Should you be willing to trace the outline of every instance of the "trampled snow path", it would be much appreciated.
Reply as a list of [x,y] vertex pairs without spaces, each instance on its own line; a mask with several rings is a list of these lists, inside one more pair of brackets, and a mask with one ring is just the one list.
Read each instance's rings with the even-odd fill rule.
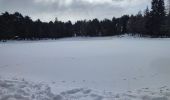
[[[170,39],[153,39],[131,38],[132,37],[124,38],[106,37],[104,38],[76,38],[55,40],[37,41],[9,41],[5,43],[1,42],[0,45],[0,75],[2,78],[0,82],[1,88],[0,97],[2,97],[6,100],[11,97],[12,98],[22,99],[20,92],[12,92],[15,91],[20,91],[18,86],[25,84],[27,88],[30,88],[30,92],[23,90],[29,94],[25,99],[33,99],[31,95],[32,91],[37,96],[39,92],[43,93],[43,96],[48,97],[51,99],[57,95],[59,95],[59,98],[62,96],[62,100],[68,98],[76,96],[73,100],[79,97],[78,100],[110,100],[111,96],[112,99],[125,100],[128,98],[131,100],[153,100],[169,100],[170,74],[170,51]],[[31,85],[43,86],[39,91]],[[81,91],[87,91],[91,91],[88,96]],[[45,97],[39,98],[39,96],[37,99],[41,100]],[[16,93],[17,95],[12,94],[10,97],[10,93]],[[13,78],[19,78],[19,80],[11,79]],[[8,88],[8,84],[15,84],[13,85],[9,85],[10,88]],[[27,81],[22,82],[22,78]],[[68,91],[75,92],[70,94]],[[2,92],[2,90],[7,92]],[[5,95],[8,97],[3,97]]]
[[125,93],[120,93],[114,94],[111,92],[103,91],[99,91],[91,89],[83,88],[75,88],[68,90],[63,91],[55,94],[51,91],[51,87],[46,84],[42,83],[36,84],[32,82],[28,82],[24,80],[14,79],[6,80],[0,79],[0,100],[169,100],[170,98],[170,91],[167,86],[161,87],[159,91],[153,91],[148,88],[145,88],[134,91],[128,91]]

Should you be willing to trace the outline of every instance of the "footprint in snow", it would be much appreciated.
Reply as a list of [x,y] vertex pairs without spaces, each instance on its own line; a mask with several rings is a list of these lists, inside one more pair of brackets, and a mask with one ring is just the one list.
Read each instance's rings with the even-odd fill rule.
[[65,92],[60,93],[63,95],[71,94],[75,94],[83,90],[84,89],[79,88],[81,89],[75,89],[69,90]]
[[90,95],[93,99],[94,97],[94,100],[103,100],[104,97],[96,94],[92,94]]
[[66,81],[61,81],[62,83],[66,83]]

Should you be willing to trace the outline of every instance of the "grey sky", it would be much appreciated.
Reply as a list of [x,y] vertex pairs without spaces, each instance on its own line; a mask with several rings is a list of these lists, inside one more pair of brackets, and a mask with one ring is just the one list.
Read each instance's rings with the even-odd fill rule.
[[0,0],[0,11],[1,13],[5,11],[12,13],[16,11],[17,11],[23,14],[23,15],[27,15],[31,17],[34,21],[35,20],[38,18],[39,18],[43,21],[48,21],[52,20],[53,21],[57,16],[58,20],[66,21],[70,20],[74,22],[75,20],[86,19],[98,18],[101,19],[108,18],[112,18],[113,16],[118,17],[124,14],[134,14],[141,10],[145,9],[147,5],[150,5],[150,1],[152,0]]

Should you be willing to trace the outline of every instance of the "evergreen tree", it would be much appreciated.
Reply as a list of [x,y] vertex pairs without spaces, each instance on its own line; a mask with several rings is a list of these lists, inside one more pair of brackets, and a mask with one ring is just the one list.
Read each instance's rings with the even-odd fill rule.
[[167,5],[168,13],[170,13],[170,0],[167,0]]
[[140,12],[142,11],[138,12],[138,14],[134,16],[134,15],[131,16],[128,22],[127,29],[128,27],[128,30],[132,35],[137,34],[142,36],[144,32],[145,28],[145,23],[142,13]]
[[162,30],[161,30],[163,23],[164,25],[165,13],[165,9],[164,0],[152,0],[152,5],[151,10],[152,8],[149,21],[150,24],[148,25],[151,25],[149,29],[152,36],[159,36],[163,35],[162,32]]
[[169,38],[170,34],[170,13],[169,13],[166,18],[166,22],[163,28],[164,32],[165,30],[166,36],[168,36]]
[[150,28],[151,26],[150,19],[151,15],[150,17],[150,12],[148,6],[147,6],[146,10],[144,12],[144,35],[150,35],[151,33],[149,32],[151,32]]
[[[0,17],[0,40],[7,39],[33,39],[54,38],[68,37],[77,36],[107,36],[120,35],[126,33],[139,34],[143,36],[146,35],[158,37],[161,36],[170,36],[170,12],[166,17],[165,9],[164,0],[152,0],[152,3],[151,10],[150,12],[148,6],[144,13],[144,16],[140,11],[137,15],[133,15],[129,17],[129,15],[124,15],[121,17],[117,18],[113,17],[112,20],[108,19],[103,19],[105,20],[99,21],[97,18],[92,20],[81,20],[74,23],[76,24],[72,24],[71,21],[66,22],[58,21],[57,17],[54,22],[50,21],[51,22],[43,22],[40,20],[32,21],[32,19],[28,16],[24,16],[18,12],[13,13],[15,14],[10,14],[7,12],[1,14]],[[168,0],[169,2],[170,4],[170,0]]]
[[122,28],[121,33],[124,34],[122,33],[127,33],[127,25],[129,18],[129,16],[127,15],[125,15],[121,17],[121,26]]

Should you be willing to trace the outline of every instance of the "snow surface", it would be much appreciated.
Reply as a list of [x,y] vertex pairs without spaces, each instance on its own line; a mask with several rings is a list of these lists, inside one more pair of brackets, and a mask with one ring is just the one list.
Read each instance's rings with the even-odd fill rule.
[[138,38],[130,38],[132,37],[125,38],[107,37],[102,38],[70,38],[55,40],[27,41],[9,41],[4,43],[1,41],[0,46],[0,100],[170,100],[170,39],[160,39]]

